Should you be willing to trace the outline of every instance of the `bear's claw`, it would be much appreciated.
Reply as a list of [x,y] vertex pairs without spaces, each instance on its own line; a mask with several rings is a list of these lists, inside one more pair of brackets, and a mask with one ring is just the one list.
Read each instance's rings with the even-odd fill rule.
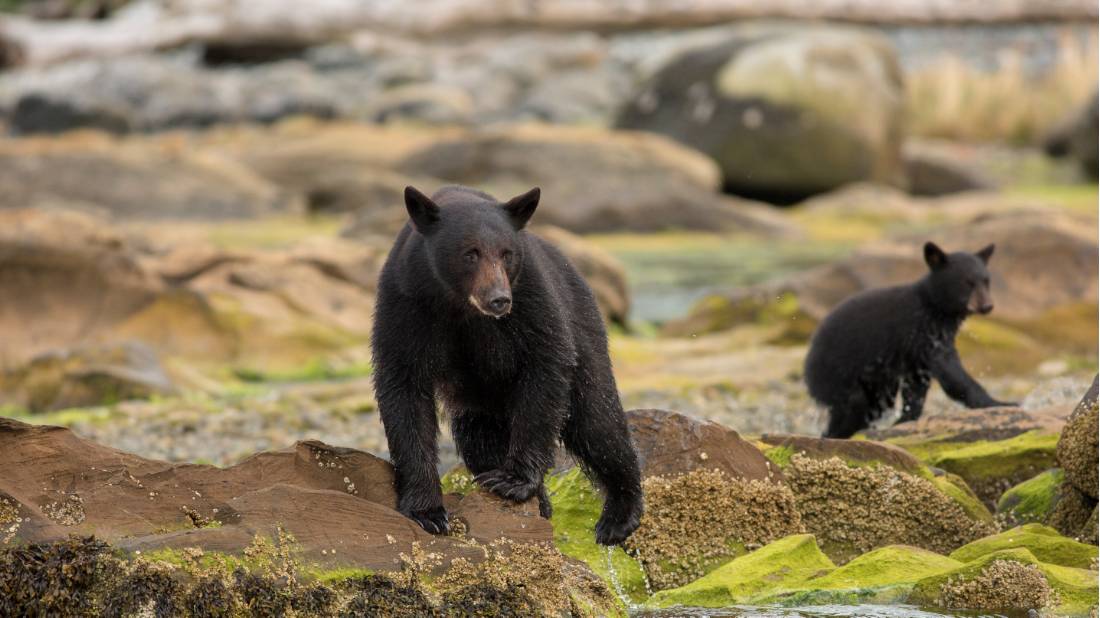
[[439,535],[444,535],[449,533],[448,515],[446,511],[443,507],[436,507],[427,509],[409,511],[403,514],[415,521],[426,531],[432,534]]
[[595,528],[595,536],[598,544],[608,546],[620,545],[639,527],[642,510],[641,501],[621,506],[606,504],[603,512]]
[[474,479],[483,487],[502,498],[516,502],[524,502],[534,496],[538,490],[540,482],[524,479],[506,471],[497,469],[481,473]]

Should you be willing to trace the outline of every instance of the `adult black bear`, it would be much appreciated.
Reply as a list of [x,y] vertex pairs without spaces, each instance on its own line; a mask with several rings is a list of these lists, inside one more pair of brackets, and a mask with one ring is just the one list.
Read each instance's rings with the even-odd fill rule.
[[870,425],[894,405],[899,389],[903,405],[899,423],[914,420],[920,417],[931,378],[937,379],[947,395],[971,408],[1013,405],[995,400],[965,371],[953,342],[964,318],[973,313],[988,314],[993,308],[987,264],[994,251],[993,244],[974,254],[960,252],[947,255],[931,241],[924,245],[924,258],[931,271],[914,284],[860,292],[842,303],[827,316],[814,335],[805,364],[805,377],[811,396],[828,409],[829,421],[824,437],[847,438]]
[[380,276],[372,341],[376,395],[395,470],[399,510],[433,534],[449,530],[437,470],[437,395],[451,418],[453,436],[461,458],[480,484],[503,498],[522,502],[537,494],[543,516],[550,517],[550,504],[542,479],[552,464],[559,439],[605,490],[605,504],[596,528],[596,541],[608,545],[621,543],[637,528],[643,509],[639,467],[611,368],[603,322],[590,288],[569,262],[554,246],[523,230],[540,200],[537,188],[502,204],[484,193],[463,187],[444,187],[430,198],[409,186],[404,193],[410,220],[399,234]]

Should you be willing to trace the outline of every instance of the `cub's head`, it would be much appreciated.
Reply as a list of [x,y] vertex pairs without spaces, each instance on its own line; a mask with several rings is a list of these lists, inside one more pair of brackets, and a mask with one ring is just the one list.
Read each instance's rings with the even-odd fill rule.
[[433,276],[450,292],[453,299],[477,314],[501,319],[512,310],[512,288],[521,270],[525,258],[521,232],[533,214],[539,202],[540,190],[535,188],[504,203],[498,202],[489,195],[462,187],[443,187],[430,198],[410,186],[405,189],[405,202],[414,230],[423,236]]
[[937,306],[947,313],[959,315],[988,314],[993,310],[993,301],[990,290],[990,277],[987,266],[995,247],[991,244],[975,253],[959,252],[947,254],[931,241],[924,244],[924,254],[925,260],[931,271],[928,278],[933,299]]

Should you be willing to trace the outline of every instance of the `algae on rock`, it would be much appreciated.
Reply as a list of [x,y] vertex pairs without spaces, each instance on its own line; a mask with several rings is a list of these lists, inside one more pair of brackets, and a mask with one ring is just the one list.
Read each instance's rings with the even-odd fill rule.
[[950,557],[961,562],[970,562],[988,554],[1003,550],[1022,548],[1026,549],[1039,560],[1049,564],[1086,569],[1093,568],[1098,558],[1098,551],[1096,547],[1061,536],[1055,529],[1036,523],[1025,525],[974,541],[952,552]]
[[1064,472],[1058,468],[1052,468],[1014,486],[1002,494],[997,504],[997,515],[1012,524],[1023,524],[1045,521],[1056,506],[1058,497],[1058,490],[1064,479]]
[[746,555],[736,558],[699,579],[681,587],[656,592],[647,605],[660,608],[678,605],[700,607],[721,607],[756,602],[785,591],[799,589],[807,581],[833,571],[836,567],[818,547],[813,535],[801,534],[783,538]]

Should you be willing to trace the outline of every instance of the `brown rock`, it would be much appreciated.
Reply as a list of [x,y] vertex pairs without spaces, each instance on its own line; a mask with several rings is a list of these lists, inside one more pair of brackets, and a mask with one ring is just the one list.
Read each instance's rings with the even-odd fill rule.
[[1057,445],[1057,456],[1058,462],[1065,472],[1065,480],[1077,489],[1095,501],[1097,497],[1098,473],[1098,430],[1098,412],[1097,403],[1098,381],[1095,377],[1089,390],[1075,408],[1067,421]]
[[924,468],[922,463],[906,451],[891,444],[865,440],[844,440],[780,434],[766,434],[761,437],[762,442],[778,447],[790,448],[793,452],[812,459],[826,460],[836,456],[846,462],[855,462],[866,463],[875,462],[887,465],[898,470],[918,475]]
[[653,409],[632,410],[627,413],[630,430],[639,455],[643,478],[655,476],[675,476],[697,470],[720,470],[730,479],[783,481],[782,472],[754,446],[740,437],[736,431],[710,421],[701,421],[675,412]]
[[504,199],[540,185],[543,197],[536,220],[580,233],[608,231],[653,231],[669,229],[735,229],[776,236],[794,233],[791,225],[762,205],[721,195],[718,169],[706,157],[662,137],[644,133],[561,126],[524,125],[468,133],[454,138],[438,140],[406,158],[398,168],[410,174],[426,174],[449,182],[476,186]]
[[1011,407],[953,410],[949,413],[924,415],[920,419],[879,429],[871,429],[866,432],[867,437],[876,440],[898,439],[907,442],[929,440],[966,443],[986,440],[991,441],[1005,440],[1032,431],[1048,434],[1060,432],[1068,415],[1064,407],[1052,406],[1038,409],[1026,409]]
[[[163,547],[196,547],[210,551],[241,552],[257,534],[273,537],[280,529],[293,535],[307,561],[326,566],[353,566],[382,570],[399,568],[401,553],[409,554],[415,541],[448,558],[462,556],[476,560],[481,553],[459,538],[432,536],[394,510],[395,500],[391,465],[365,452],[308,441],[286,450],[257,454],[230,468],[154,461],[89,442],[62,428],[31,425],[0,418],[0,496],[11,502],[22,519],[11,538],[23,542],[55,541],[72,534],[96,536],[126,549],[146,551]],[[459,501],[455,514],[466,522],[469,537],[486,542],[503,537],[548,543],[553,536],[549,523],[539,517],[536,504],[508,505],[491,496],[475,493]]]

